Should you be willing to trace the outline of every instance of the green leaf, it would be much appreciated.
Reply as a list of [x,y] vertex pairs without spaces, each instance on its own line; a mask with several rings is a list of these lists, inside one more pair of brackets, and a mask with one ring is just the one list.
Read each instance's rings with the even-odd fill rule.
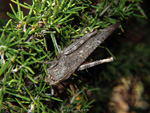
[[33,82],[36,84],[39,82],[36,81],[31,77],[32,75],[28,73],[23,70],[23,71],[28,78]]
[[51,97],[51,99],[61,102],[63,102],[63,100],[53,97]]
[[15,20],[19,21],[21,20],[17,17],[13,15],[8,12],[7,11],[7,15],[11,18]]
[[10,5],[11,9],[15,16],[16,18],[17,16],[17,14],[14,9],[12,5],[11,6],[11,2]]
[[27,101],[31,101],[31,99],[26,96],[21,96],[23,95],[16,94],[9,92],[6,90],[6,93],[10,95],[12,95],[16,97],[20,98]]
[[33,70],[29,67],[27,66],[22,66],[25,68],[33,74],[35,74]]
[[23,105],[21,101],[20,101],[16,98],[15,98],[19,105],[26,111],[27,111],[26,107]]
[[11,63],[11,61],[8,61],[1,67],[0,72],[0,76],[6,71]]
[[17,2],[13,0],[10,1],[16,4],[20,4],[19,5],[27,9],[30,9],[30,7],[23,4]]

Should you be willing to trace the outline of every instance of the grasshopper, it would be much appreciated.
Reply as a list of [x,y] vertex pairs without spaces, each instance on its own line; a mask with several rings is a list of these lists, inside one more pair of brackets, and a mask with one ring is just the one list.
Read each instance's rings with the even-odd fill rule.
[[[117,24],[113,24],[104,29],[100,32],[96,31],[98,30],[92,31],[90,32],[85,35],[81,38],[78,39],[73,43],[62,51],[58,59],[57,59],[52,62],[55,62],[54,65],[51,66],[47,68],[47,72],[48,74],[45,78],[45,82],[46,82],[51,85],[55,85],[60,82],[64,80],[69,78],[76,70],[82,70],[89,67],[92,67],[88,65],[87,66],[83,66],[81,65],[92,52],[115,30],[119,25],[119,23],[115,23]],[[96,65],[100,64],[100,63],[113,61],[113,58],[109,58],[104,61],[105,60],[100,60]],[[93,64],[92,66],[94,66]],[[92,36],[94,37],[91,37]]]

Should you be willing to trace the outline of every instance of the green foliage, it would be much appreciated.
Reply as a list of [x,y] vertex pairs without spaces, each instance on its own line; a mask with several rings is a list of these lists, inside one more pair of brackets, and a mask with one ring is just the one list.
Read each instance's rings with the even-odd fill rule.
[[[34,112],[60,112],[63,110],[83,110],[82,112],[88,112],[84,110],[89,110],[94,100],[89,100],[87,96],[87,90],[90,90],[89,86],[85,85],[78,87],[77,82],[74,84],[76,89],[75,93],[67,88],[66,95],[63,97],[56,96],[56,97],[50,95],[50,86],[44,82],[44,78],[46,75],[46,68],[45,64],[38,63],[41,61],[52,61],[54,57],[57,53],[52,33],[56,36],[58,42],[61,46],[63,48],[71,43],[71,39],[76,37],[83,36],[84,34],[92,29],[97,29],[104,28],[111,24],[130,17],[131,16],[142,16],[135,12],[142,12],[143,16],[145,16],[139,4],[143,0],[106,0],[99,2],[93,2],[89,0],[33,0],[32,5],[19,3],[19,0],[11,0],[12,2],[17,4],[18,11],[16,12],[12,5],[10,4],[13,14],[7,13],[10,18],[5,27],[0,29],[2,33],[0,39],[0,57],[1,55],[0,64],[0,75],[1,79],[0,86],[0,110],[3,112],[9,111],[10,112],[25,112],[29,111]],[[25,7],[29,11],[28,15],[24,16],[23,12],[21,11],[21,7]],[[76,100],[77,97],[80,97],[80,100]],[[71,98],[72,98],[72,102],[69,102]],[[95,89],[91,88],[92,92]],[[53,43],[50,45],[51,41]]]

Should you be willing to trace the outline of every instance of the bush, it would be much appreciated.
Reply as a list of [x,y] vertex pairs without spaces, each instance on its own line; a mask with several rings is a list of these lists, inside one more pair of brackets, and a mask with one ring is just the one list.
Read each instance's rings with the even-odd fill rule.
[[[87,72],[83,71],[78,74],[74,74],[73,79],[66,80],[63,84],[58,85],[57,87],[53,87],[45,83],[44,79],[47,73],[46,69],[48,65],[40,63],[38,62],[43,61],[53,61],[54,57],[58,55],[56,45],[54,41],[53,33],[62,49],[72,43],[72,39],[82,36],[88,32],[93,29],[101,29],[106,27],[111,24],[118,22],[123,22],[124,19],[128,19],[133,16],[145,17],[145,15],[140,15],[140,11],[143,14],[143,12],[139,5],[142,0],[105,0],[101,1],[79,0],[33,0],[32,6],[26,3],[22,4],[17,1],[12,0],[13,3],[17,4],[18,8],[17,13],[10,3],[13,14],[7,13],[10,18],[5,27],[0,29],[1,33],[0,42],[0,54],[1,58],[0,65],[0,74],[1,80],[0,84],[1,88],[0,93],[1,100],[0,101],[0,106],[1,112],[73,112],[77,111],[82,112],[88,112],[92,106],[93,102],[96,101],[96,98],[92,98],[92,92],[101,90],[98,88],[94,88],[91,82],[90,78],[79,76],[79,74],[90,75],[87,69]],[[24,16],[21,10],[21,6],[25,8],[29,11],[28,15]],[[123,30],[120,24],[120,28],[123,32]],[[52,89],[54,89],[54,95],[53,95]],[[110,80],[109,75],[106,75]],[[118,73],[115,70],[114,73]]]

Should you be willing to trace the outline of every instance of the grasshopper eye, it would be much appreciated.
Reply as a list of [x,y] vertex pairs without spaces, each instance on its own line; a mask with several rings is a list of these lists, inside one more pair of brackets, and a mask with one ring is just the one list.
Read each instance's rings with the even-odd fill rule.
[[54,77],[50,76],[50,80],[52,81],[56,81],[54,79]]
[[45,82],[49,84],[50,85],[56,84],[56,81],[53,76],[49,75],[45,77]]

